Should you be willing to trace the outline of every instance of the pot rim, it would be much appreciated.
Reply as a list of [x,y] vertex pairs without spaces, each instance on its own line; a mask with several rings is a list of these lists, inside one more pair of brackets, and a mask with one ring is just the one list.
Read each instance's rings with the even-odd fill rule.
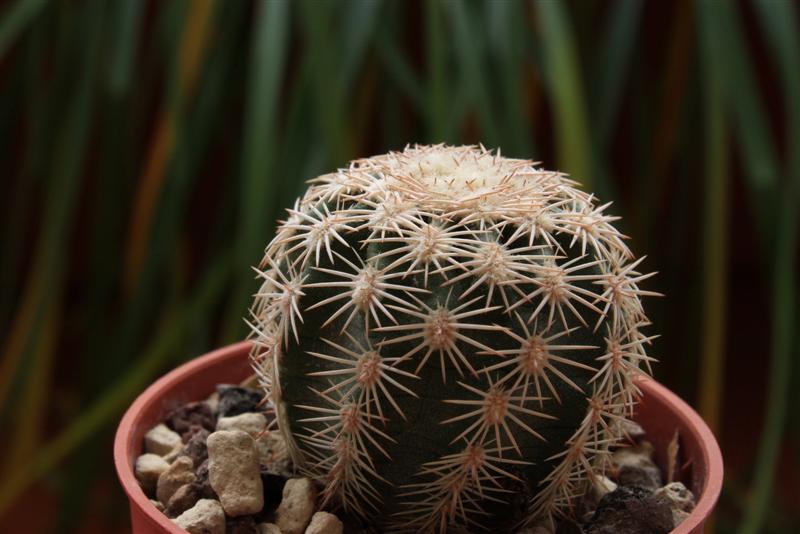
[[170,389],[190,376],[218,364],[220,360],[231,360],[241,357],[242,353],[248,354],[251,346],[251,341],[244,341],[226,346],[192,359],[178,366],[156,380],[139,395],[127,410],[121,419],[114,440],[114,462],[118,477],[130,501],[131,506],[135,506],[153,524],[170,534],[185,534],[185,531],[172,522],[168,517],[157,509],[144,492],[135,476],[134,469],[135,455],[133,451],[141,450],[141,443],[135,443],[133,428],[143,412],[154,404],[158,404],[162,392]]
[[722,454],[714,434],[698,413],[686,402],[666,387],[647,375],[642,375],[636,379],[638,387],[643,391],[643,397],[654,396],[670,407],[670,412],[677,422],[676,427],[683,427],[685,433],[690,434],[692,439],[702,445],[699,449],[701,457],[699,463],[706,466],[706,475],[695,506],[691,513],[669,534],[689,534],[702,525],[711,516],[721,492],[724,476],[724,471]]
[[[184,530],[180,528],[155,507],[139,485],[134,473],[133,463],[135,459],[134,451],[139,451],[142,443],[135,443],[133,429],[142,413],[159,402],[163,391],[172,389],[189,376],[219,364],[221,360],[234,360],[250,352],[251,341],[243,341],[220,348],[191,360],[173,369],[155,381],[140,394],[130,406],[121,419],[115,435],[114,446],[114,461],[119,480],[132,506],[137,508],[152,524],[171,534],[185,534]],[[644,398],[654,397],[670,407],[670,412],[681,427],[696,441],[702,444],[700,463],[706,465],[706,475],[695,508],[671,534],[688,534],[701,525],[711,515],[720,494],[723,480],[723,462],[721,452],[713,433],[704,421],[688,404],[667,388],[650,377],[642,376],[636,379]]]

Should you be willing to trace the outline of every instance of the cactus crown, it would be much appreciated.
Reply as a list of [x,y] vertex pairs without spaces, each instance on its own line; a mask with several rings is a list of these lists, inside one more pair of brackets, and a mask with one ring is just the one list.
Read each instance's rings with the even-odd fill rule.
[[263,281],[250,314],[254,343],[252,358],[298,470],[323,483],[325,504],[339,506],[389,531],[444,531],[490,527],[498,531],[564,512],[605,467],[637,394],[634,378],[651,360],[644,350],[652,338],[639,332],[648,323],[639,297],[654,294],[638,288],[644,276],[606,210],[561,174],[538,169],[532,161],[504,158],[481,147],[411,146],[400,152],[354,161],[348,168],[316,178],[279,227],[257,272]]

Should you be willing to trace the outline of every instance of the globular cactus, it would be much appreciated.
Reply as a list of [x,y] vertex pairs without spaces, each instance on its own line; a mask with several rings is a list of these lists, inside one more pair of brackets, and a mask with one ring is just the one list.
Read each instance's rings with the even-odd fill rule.
[[629,416],[638,392],[633,379],[650,360],[645,350],[651,339],[639,331],[648,323],[639,298],[650,293],[638,287],[645,278],[607,211],[562,174],[538,169],[532,161],[504,158],[481,147],[437,146],[419,146],[350,163],[349,168],[316,178],[279,227],[257,272],[263,281],[250,314],[255,343],[252,356],[297,469],[322,483],[324,505],[341,508],[383,531],[436,532],[488,529],[500,532],[567,512],[609,462],[609,448],[620,438],[622,422]]

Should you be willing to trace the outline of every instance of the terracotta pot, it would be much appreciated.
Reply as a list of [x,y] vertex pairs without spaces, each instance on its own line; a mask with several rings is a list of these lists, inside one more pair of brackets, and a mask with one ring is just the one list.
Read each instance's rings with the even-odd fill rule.
[[[250,343],[243,342],[217,350],[193,360],[177,368],[155,382],[137,398],[122,418],[115,437],[114,452],[115,465],[122,485],[130,500],[132,529],[135,534],[166,533],[180,534],[184,532],[157,510],[140,488],[133,471],[134,460],[140,455],[144,433],[161,421],[169,410],[181,404],[206,398],[218,383],[238,383],[251,373],[247,357]],[[680,436],[680,449],[685,467],[684,474],[689,486],[698,498],[697,506],[691,514],[672,534],[702,533],[703,525],[713,510],[720,492],[723,478],[723,467],[721,453],[713,435],[701,418],[683,401],[663,386],[650,379],[644,379],[639,382],[643,393],[635,419],[642,425],[656,448],[660,465],[665,465],[666,447],[677,429]]]

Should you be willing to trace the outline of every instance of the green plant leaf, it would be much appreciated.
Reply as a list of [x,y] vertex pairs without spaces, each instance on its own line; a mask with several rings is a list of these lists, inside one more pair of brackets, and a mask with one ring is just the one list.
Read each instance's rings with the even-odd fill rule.
[[140,27],[144,3],[136,1],[132,2],[122,2],[113,6],[115,12],[111,20],[114,30],[111,37],[112,43],[107,78],[107,85],[109,92],[113,95],[126,95],[129,89],[133,71],[136,48],[139,41],[141,27]]
[[344,165],[353,153],[351,128],[349,122],[345,120],[346,98],[342,51],[330,43],[334,42],[333,31],[333,19],[332,4],[328,2],[317,2],[304,0],[299,3],[301,24],[306,43],[305,60],[310,62],[315,66],[311,71],[311,87],[313,91],[317,122],[319,126],[323,144],[327,148],[329,165],[334,166]]
[[577,51],[572,31],[564,4],[557,2],[533,2],[539,17],[539,29],[543,54],[544,74],[555,118],[555,135],[559,160],[559,166],[588,191],[592,191],[594,187],[595,173],[592,172],[590,135]]
[[767,251],[771,249],[770,236],[775,223],[773,206],[777,200],[776,193],[780,171],[778,159],[775,149],[775,140],[767,120],[767,115],[758,93],[755,76],[745,44],[744,30],[734,5],[726,3],[720,3],[714,7],[715,14],[716,38],[721,44],[717,59],[722,76],[727,80],[725,95],[733,114],[735,129],[742,151],[742,157],[745,167],[744,177],[751,196],[751,204],[755,211],[759,236],[762,240],[762,250]]
[[526,27],[525,5],[520,2],[489,2],[485,4],[486,12],[489,50],[492,54],[490,64],[496,66],[499,72],[499,81],[502,98],[490,98],[490,101],[497,101],[502,111],[501,123],[505,126],[498,131],[498,146],[502,148],[504,154],[522,158],[529,158],[536,153],[532,133],[533,128],[530,123],[528,86],[524,82],[527,66],[524,55]]
[[57,138],[49,169],[48,192],[45,201],[42,229],[37,242],[34,260],[8,341],[4,349],[5,357],[2,362],[0,389],[0,410],[5,413],[11,380],[21,371],[25,377],[30,367],[30,360],[27,356],[38,339],[44,316],[55,293],[61,258],[66,256],[66,245],[68,233],[72,223],[79,181],[79,173],[83,164],[94,90],[97,61],[100,47],[100,22],[102,18],[102,9],[95,9],[96,13],[89,17],[89,32],[77,35],[82,45],[77,72],[77,84],[65,110],[63,120],[57,130]]
[[286,59],[289,22],[289,3],[284,1],[272,2],[263,1],[258,4],[250,57],[242,147],[241,180],[241,192],[236,244],[236,257],[242,271],[234,288],[227,315],[224,339],[238,339],[243,329],[248,297],[253,285],[249,271],[246,275],[245,267],[258,263],[258,254],[265,245],[273,222],[267,216],[275,211],[276,195],[279,179],[274,172],[273,164],[276,153],[276,125],[278,118],[278,101]]
[[701,56],[704,74],[704,132],[705,142],[703,230],[702,247],[703,266],[702,287],[702,334],[700,358],[699,397],[699,410],[713,431],[719,431],[720,425],[724,362],[726,318],[726,300],[728,240],[727,228],[728,220],[728,175],[727,166],[728,154],[725,133],[725,119],[723,99],[723,76],[718,59],[725,52],[722,48],[715,10],[717,3],[703,1],[696,5],[700,24]]
[[[739,533],[754,534],[763,531],[775,481],[775,473],[790,400],[790,382],[792,374],[792,352],[794,348],[794,338],[798,338],[795,321],[798,304],[796,277],[797,268],[797,242],[800,237],[797,208],[800,203],[800,155],[797,150],[789,150],[787,179],[779,190],[780,208],[777,220],[772,272],[772,346],[767,390],[768,394],[763,431],[755,464],[752,498],[747,507]],[[779,70],[783,84],[783,99],[785,104],[789,146],[797,147],[800,142],[800,73],[797,66],[800,61],[800,40],[798,36],[797,13],[792,3],[768,3],[758,0],[755,5],[761,27]]]
[[608,25],[605,35],[605,44],[600,48],[601,56],[597,62],[593,78],[595,80],[593,93],[595,96],[593,114],[596,130],[595,141],[599,151],[604,151],[608,145],[617,119],[623,85],[628,73],[633,52],[636,48],[634,44],[639,21],[644,3],[636,1],[616,0],[608,16]]
[[63,431],[52,439],[34,455],[32,459],[7,475],[0,485],[0,514],[4,513],[17,497],[37,479],[48,473],[97,432],[117,417],[166,362],[180,353],[181,342],[193,326],[221,295],[229,275],[229,260],[223,259],[210,268],[193,296],[165,314],[167,318],[137,363],[124,374]]
[[476,113],[481,132],[481,141],[491,147],[497,146],[499,140],[494,108],[490,90],[487,83],[490,77],[485,66],[485,37],[482,26],[476,19],[476,15],[467,3],[461,2],[451,2],[447,4],[453,28],[454,48],[464,79],[462,83],[463,90],[468,96],[468,107]]
[[379,57],[384,68],[392,83],[401,89],[417,110],[421,113],[426,112],[426,94],[421,82],[405,58],[398,50],[392,35],[385,31],[380,31],[375,40]]
[[339,34],[343,37],[342,52],[342,80],[344,92],[349,90],[358,72],[372,38],[380,10],[383,6],[383,0],[352,0],[343,5],[340,15],[342,19]]
[[6,8],[4,12],[0,14],[0,58],[4,55],[7,49],[24,30],[28,26],[33,22],[47,4],[47,0],[18,0],[11,6]]
[[437,0],[428,0],[425,4],[425,64],[427,71],[427,84],[426,111],[427,137],[428,141],[434,143],[447,142],[450,138],[448,132],[450,126],[447,122],[447,110],[446,97],[448,90],[445,54],[444,25],[442,21],[442,4]]

